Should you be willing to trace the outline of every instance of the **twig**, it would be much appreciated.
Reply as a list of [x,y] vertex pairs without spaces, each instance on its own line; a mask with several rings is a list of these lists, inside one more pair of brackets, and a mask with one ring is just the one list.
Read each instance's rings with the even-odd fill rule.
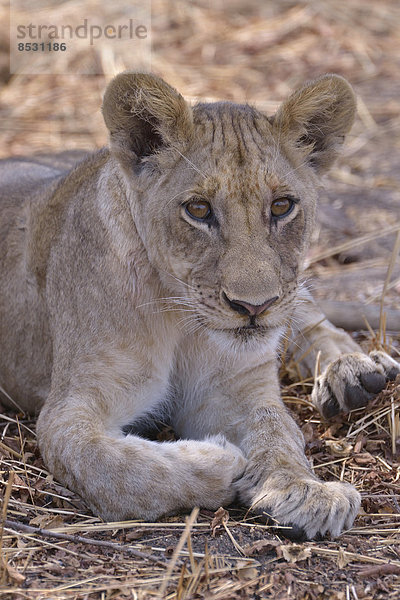
[[17,408],[25,417],[26,413],[25,412],[19,404],[5,391],[3,387],[0,386],[0,393],[4,395],[7,399],[7,400],[13,404],[15,408]]
[[[380,307],[375,305],[367,305],[355,302],[334,301],[328,300],[322,300],[317,303],[323,312],[331,323],[338,327],[340,327],[350,331],[365,330],[366,326],[365,319],[366,319],[371,329],[379,330],[380,320]],[[400,328],[400,311],[395,309],[386,309],[385,312],[387,316],[386,321],[386,328],[391,331],[398,331]]]
[[4,496],[1,514],[0,533],[0,563],[3,569],[0,577],[0,581],[2,584],[6,575],[7,560],[3,553],[3,537],[5,525],[7,521],[6,519],[9,501],[12,491],[13,484],[15,475],[15,471],[10,471],[9,474],[8,481]]
[[384,320],[383,315],[384,304],[384,300],[387,288],[389,284],[392,274],[400,249],[400,229],[397,233],[396,238],[391,255],[384,284],[380,301],[380,315],[379,336],[379,340],[382,344],[383,333],[386,329],[383,324]]
[[178,559],[180,553],[190,534],[193,525],[197,518],[199,512],[199,508],[194,508],[189,518],[187,519],[185,528],[174,551],[172,556],[166,573],[158,594],[160,598],[164,598],[166,590],[168,586],[171,575],[174,568]]
[[397,223],[384,229],[363,235],[357,238],[330,248],[310,258],[307,267],[328,257],[333,256],[347,250],[358,246],[368,242],[388,235],[395,232],[399,231],[400,227],[398,223]]
[[400,566],[388,563],[360,570],[358,574],[365,577],[380,576],[391,574],[400,575]]
[[396,454],[397,439],[399,431],[398,430],[398,421],[399,417],[395,410],[394,398],[391,395],[391,409],[390,418],[388,417],[389,423],[389,427],[391,430],[391,437],[392,453],[394,457]]
[[317,354],[315,365],[314,374],[314,380],[316,383],[319,376],[321,373],[320,362],[321,354],[321,350],[319,350]]
[[157,564],[165,568],[166,562],[152,555],[146,554],[136,549],[112,542],[63,533],[53,531],[34,527],[11,520],[7,519],[4,522],[4,527],[12,530],[13,531],[18,531],[46,538],[52,538],[70,541],[74,543],[82,543],[107,548],[119,552],[131,555],[141,559],[148,560]]
[[13,456],[19,459],[22,459],[22,455],[16,451],[9,447],[7,445],[0,441],[0,448],[7,452]]
[[[353,552],[343,551],[343,553],[347,559],[352,562],[364,562],[371,563],[376,565],[380,565],[387,564],[387,560],[377,558],[370,556],[363,555]],[[314,554],[325,556],[339,556],[339,551],[333,549],[318,547],[311,546],[311,549]],[[400,562],[396,562],[393,566],[400,568]]]
[[[365,300],[365,304],[368,305],[379,299],[380,299],[382,292],[383,291],[371,295]],[[400,278],[396,278],[389,283],[386,288],[386,291],[390,290],[396,287],[400,284]]]
[[30,497],[33,506],[34,505],[35,505],[34,497],[32,491],[32,490],[29,484],[29,479],[27,467],[25,457],[24,449],[25,445],[25,441],[22,436],[20,424],[18,417],[17,415],[16,417],[19,437],[20,441],[21,453],[21,459],[23,463],[26,478],[27,486]]
[[238,553],[244,556],[246,555],[244,550],[243,549],[235,539],[233,535],[229,530],[225,522],[223,520],[222,524],[227,534]]

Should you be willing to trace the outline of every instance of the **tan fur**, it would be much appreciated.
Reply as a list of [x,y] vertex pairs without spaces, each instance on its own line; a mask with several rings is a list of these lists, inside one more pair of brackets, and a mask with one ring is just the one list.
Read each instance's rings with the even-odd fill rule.
[[[330,166],[354,118],[355,102],[350,86],[339,76],[327,75],[297,90],[271,119],[250,107],[228,103],[200,104],[191,108],[175,90],[155,76],[125,72],[113,79],[106,92],[102,111],[110,133],[110,147],[81,161],[73,168],[56,158],[54,169],[46,160],[1,162],[0,283],[0,385],[23,409],[41,410],[38,422],[38,441],[47,465],[62,482],[82,495],[92,509],[106,519],[151,518],[197,505],[213,509],[239,495],[242,501],[280,521],[301,528],[308,537],[329,531],[333,536],[351,525],[359,507],[359,495],[350,485],[319,482],[304,455],[302,434],[280,399],[276,353],[287,323],[299,310],[305,326],[319,318],[311,300],[299,285],[302,264],[313,228],[319,174]],[[161,410],[164,406],[181,441],[157,444],[132,433],[124,435],[123,428]],[[323,356],[327,366],[341,354],[340,345],[358,351],[347,336],[326,325],[303,332],[308,344],[337,337],[340,342]],[[184,208],[193,196],[210,202],[214,217],[210,222],[195,221]],[[273,200],[289,196],[297,199],[290,214],[274,222],[269,211]],[[254,319],[237,310],[238,302],[257,307],[276,299]]]

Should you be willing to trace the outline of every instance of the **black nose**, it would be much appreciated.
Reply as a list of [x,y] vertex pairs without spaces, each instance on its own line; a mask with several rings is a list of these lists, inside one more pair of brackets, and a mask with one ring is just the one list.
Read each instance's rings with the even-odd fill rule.
[[232,310],[237,312],[242,315],[251,316],[257,316],[261,314],[271,306],[277,299],[278,301],[278,296],[271,298],[262,304],[260,305],[256,305],[240,300],[232,300],[223,292],[223,297]]

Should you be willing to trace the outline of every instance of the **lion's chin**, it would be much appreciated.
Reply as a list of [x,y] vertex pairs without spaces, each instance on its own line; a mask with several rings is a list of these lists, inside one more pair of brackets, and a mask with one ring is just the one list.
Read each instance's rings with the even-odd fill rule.
[[284,332],[284,327],[248,326],[229,329],[208,329],[208,337],[225,353],[244,354],[270,355],[271,353],[276,354],[280,340]]

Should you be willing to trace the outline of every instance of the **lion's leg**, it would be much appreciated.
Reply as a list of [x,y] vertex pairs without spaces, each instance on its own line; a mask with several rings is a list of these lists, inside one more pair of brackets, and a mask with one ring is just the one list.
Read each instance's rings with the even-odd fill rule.
[[326,319],[309,294],[304,291],[302,301],[294,318],[294,323],[301,323],[301,329],[293,334],[293,340],[290,349],[291,357],[289,364],[294,372],[295,368],[301,376],[314,375],[317,370],[312,396],[313,402],[324,417],[329,418],[342,411],[346,412],[366,405],[369,400],[382,390],[388,380],[395,378],[400,371],[400,365],[385,353],[374,351],[367,355],[344,330],[337,328]]
[[181,441],[169,443],[157,443],[131,435],[123,436],[122,427],[124,413],[128,423],[134,413],[130,392],[139,402],[149,389],[132,389],[127,395],[126,382],[118,388],[118,381],[113,381],[111,386],[100,378],[96,380],[87,373],[86,381],[91,379],[91,388],[85,388],[85,382],[76,382],[73,389],[67,393],[55,388],[45,404],[38,419],[38,441],[44,459],[51,472],[65,485],[81,495],[93,511],[106,520],[123,520],[133,518],[154,519],[164,514],[190,508],[196,505],[216,509],[222,504],[231,502],[235,494],[233,483],[243,472],[246,461],[238,448],[228,443],[223,436],[215,436],[203,441]]
[[263,362],[259,359],[252,364],[243,365],[247,358],[243,356],[231,361],[217,360],[215,351],[203,353],[201,368],[199,368],[199,356],[187,349],[184,362],[188,378],[186,388],[182,390],[183,402],[176,408],[173,424],[178,433],[184,437],[202,438],[208,434],[222,433],[230,441],[241,448],[248,461],[244,476],[235,483],[241,500],[258,512],[264,512],[283,525],[292,525],[298,534],[310,538],[328,532],[337,536],[343,528],[350,528],[360,505],[360,496],[352,486],[338,482],[322,483],[314,474],[304,453],[303,435],[280,399],[276,360]]

